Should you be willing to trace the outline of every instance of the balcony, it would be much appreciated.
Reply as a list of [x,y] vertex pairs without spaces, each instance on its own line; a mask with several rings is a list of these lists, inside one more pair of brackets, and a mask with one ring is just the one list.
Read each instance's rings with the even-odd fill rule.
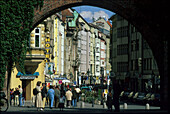
[[37,50],[34,49],[29,51],[31,52],[29,53],[28,51],[26,54],[26,61],[24,62],[29,63],[37,63],[37,64],[41,62],[45,59],[44,49],[35,49]]

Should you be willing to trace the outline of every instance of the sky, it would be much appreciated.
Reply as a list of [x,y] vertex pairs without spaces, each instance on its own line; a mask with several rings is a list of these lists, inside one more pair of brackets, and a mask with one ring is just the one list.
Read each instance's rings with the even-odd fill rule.
[[93,22],[93,16],[96,20],[97,19],[100,17],[104,17],[107,21],[112,15],[116,14],[115,13],[105,9],[97,7],[91,6],[80,6],[76,7],[71,7],[74,9],[88,22],[90,23]]

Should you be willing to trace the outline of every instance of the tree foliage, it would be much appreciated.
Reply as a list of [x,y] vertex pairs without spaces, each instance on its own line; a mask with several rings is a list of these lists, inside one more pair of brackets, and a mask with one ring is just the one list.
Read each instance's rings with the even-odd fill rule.
[[14,63],[18,63],[23,73],[24,71],[24,62],[29,43],[30,35],[30,29],[32,25],[34,14],[34,8],[41,8],[43,5],[43,0],[0,0],[0,90],[3,88],[5,75],[6,72],[9,67],[13,67],[10,65],[14,65]]

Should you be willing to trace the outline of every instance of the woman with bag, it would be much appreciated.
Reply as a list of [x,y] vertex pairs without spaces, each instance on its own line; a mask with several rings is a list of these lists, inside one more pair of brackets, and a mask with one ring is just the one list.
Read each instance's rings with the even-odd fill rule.
[[38,112],[39,110],[40,108],[40,111],[43,111],[43,105],[41,91],[41,87],[40,86],[41,82],[39,81],[38,80],[36,88],[38,92],[38,94],[36,96],[36,105]]

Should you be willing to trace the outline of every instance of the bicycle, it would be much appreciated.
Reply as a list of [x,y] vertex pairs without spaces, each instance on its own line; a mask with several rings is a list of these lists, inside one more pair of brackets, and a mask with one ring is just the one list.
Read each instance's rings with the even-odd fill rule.
[[8,101],[5,97],[6,97],[5,93],[2,91],[0,91],[0,112],[6,112],[8,110],[9,106]]

